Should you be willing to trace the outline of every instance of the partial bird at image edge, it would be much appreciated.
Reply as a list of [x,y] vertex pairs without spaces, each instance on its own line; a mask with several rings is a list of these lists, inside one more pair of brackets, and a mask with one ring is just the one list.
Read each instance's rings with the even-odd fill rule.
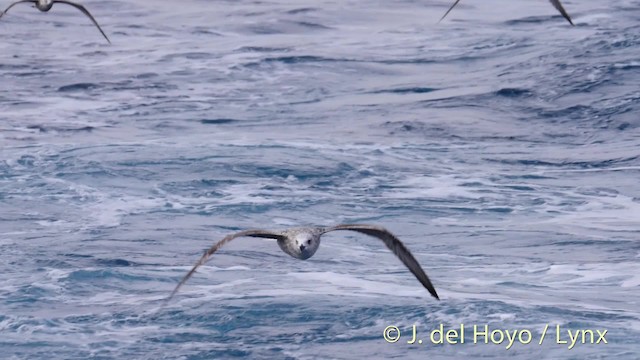
[[4,12],[0,11],[0,19],[14,6],[21,3],[34,3],[37,9],[43,12],[48,12],[52,7],[56,3],[60,3],[69,5],[74,7],[79,10],[89,18],[98,29],[103,36],[110,45],[111,42],[98,23],[88,10],[84,6],[80,4],[65,0],[21,0],[13,3],[6,8]]
[[[575,26],[571,18],[562,5],[560,1],[561,0],[550,0],[551,3],[569,23],[573,26]],[[456,0],[449,8],[445,13],[440,19],[438,22],[439,23],[447,16],[460,1],[461,0]]]

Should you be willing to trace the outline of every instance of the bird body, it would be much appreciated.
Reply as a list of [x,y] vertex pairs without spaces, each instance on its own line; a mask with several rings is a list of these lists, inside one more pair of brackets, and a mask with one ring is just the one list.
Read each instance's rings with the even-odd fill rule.
[[439,299],[436,291],[428,277],[412,254],[399,239],[383,227],[364,224],[343,224],[330,227],[304,227],[292,228],[281,231],[272,231],[256,229],[242,231],[226,236],[208,249],[200,259],[178,284],[166,301],[170,300],[187,280],[194,274],[197,268],[203,264],[221,247],[226,243],[238,237],[254,237],[275,239],[282,251],[297,259],[306,260],[313,256],[319,248],[321,237],[324,234],[332,231],[345,230],[359,232],[379,239],[402,261],[434,298]]

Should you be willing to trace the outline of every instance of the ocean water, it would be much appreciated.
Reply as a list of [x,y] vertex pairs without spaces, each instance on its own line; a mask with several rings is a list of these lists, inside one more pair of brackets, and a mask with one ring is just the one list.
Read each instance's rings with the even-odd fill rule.
[[[451,3],[443,0],[259,1],[88,1],[83,1],[113,42],[110,47],[89,20],[70,6],[56,5],[46,14],[20,3],[0,20],[0,349],[3,359],[353,359],[363,358],[460,359],[475,357],[486,359],[639,359],[640,335],[640,0],[563,1],[577,26],[571,27],[547,1],[465,0],[440,25],[437,21]],[[431,278],[442,299],[437,302],[378,240],[347,231],[327,234],[314,258],[301,262],[281,252],[272,240],[243,238],[230,243],[212,257],[164,309],[161,303],[204,251],[228,233],[250,228],[282,229],[302,225],[331,225],[344,222],[371,223],[386,227],[404,241]],[[437,344],[439,328],[457,330],[449,344]],[[414,325],[422,344],[411,342]],[[582,334],[572,346],[569,334]],[[511,346],[506,334],[519,335]]]

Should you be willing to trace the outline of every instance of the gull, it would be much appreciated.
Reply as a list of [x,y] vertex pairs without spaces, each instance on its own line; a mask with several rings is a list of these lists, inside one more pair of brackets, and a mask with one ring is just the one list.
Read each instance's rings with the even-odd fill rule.
[[226,243],[240,237],[251,237],[275,239],[282,251],[298,259],[305,260],[313,256],[319,247],[321,236],[326,233],[339,230],[347,230],[362,233],[380,239],[404,264],[415,276],[434,298],[439,300],[439,296],[428,277],[412,254],[399,239],[383,227],[364,224],[341,224],[331,227],[305,227],[293,228],[282,231],[272,231],[256,229],[241,231],[227,236],[208,249],[200,259],[178,284],[165,302],[169,302],[186,281],[194,274],[198,267],[202,266],[218,250]]
[[[561,14],[571,25],[574,25],[570,17],[562,5],[560,1],[561,0],[550,0],[551,3]],[[439,21],[439,22],[443,20],[449,13],[459,2],[461,0],[456,0],[453,4],[442,17]]]
[[21,0],[15,2],[8,6],[4,12],[0,12],[0,18],[9,11],[8,10],[17,4],[22,3],[34,3],[36,8],[42,12],[46,12],[50,10],[55,3],[59,3],[66,4],[72,6],[76,8],[88,16],[98,29],[108,42],[111,43],[107,36],[103,31],[94,18],[84,6],[70,1],[62,0]]

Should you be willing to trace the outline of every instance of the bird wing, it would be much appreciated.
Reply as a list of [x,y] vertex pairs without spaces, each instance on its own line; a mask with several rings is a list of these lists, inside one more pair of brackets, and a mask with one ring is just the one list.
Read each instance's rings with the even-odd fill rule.
[[550,0],[551,3],[561,14],[571,25],[574,25],[570,17],[564,8],[559,0]]
[[245,236],[254,237],[278,239],[284,239],[284,236],[278,233],[264,230],[254,229],[243,231],[228,235],[207,250],[199,260],[187,274],[183,278],[178,284],[172,292],[170,296],[166,299],[165,303],[169,302],[171,299],[185,282],[194,274],[198,267],[205,263],[209,258],[212,255],[225,244],[236,238]]
[[16,5],[20,3],[27,3],[25,2],[37,3],[37,0],[19,0],[21,1],[17,1],[8,6],[4,11],[5,12],[0,12],[0,18],[5,14],[7,13],[9,9]]
[[347,230],[359,232],[382,240],[385,244],[404,264],[415,276],[434,298],[440,300],[435,289],[430,280],[417,261],[411,253],[400,240],[387,230],[382,227],[372,225],[360,224],[343,224],[325,229],[324,233],[337,230]]
[[109,43],[110,45],[111,43],[107,36],[103,31],[97,22],[94,18],[84,6],[70,1],[62,0],[54,0],[53,4],[54,3],[61,3],[66,4],[72,6],[76,8],[82,12],[91,19],[91,20],[96,26],[101,33]]
[[461,0],[456,0],[441,18],[438,22],[441,22],[452,10],[459,2]]

